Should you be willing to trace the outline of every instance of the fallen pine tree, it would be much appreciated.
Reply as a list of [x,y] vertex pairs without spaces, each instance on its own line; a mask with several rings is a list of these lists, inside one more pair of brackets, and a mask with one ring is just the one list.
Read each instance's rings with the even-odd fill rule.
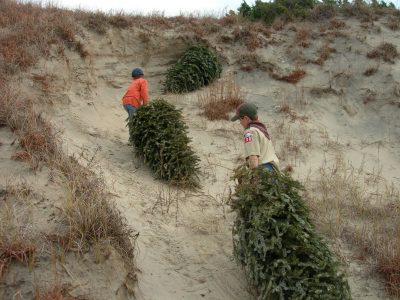
[[199,168],[198,165],[199,159],[189,144],[191,140],[188,136],[188,128],[184,122],[182,116],[181,111],[177,109],[171,104],[162,99],[158,99],[145,106],[139,107],[133,117],[128,120],[128,124],[130,135],[130,139],[139,154],[154,172],[157,178],[163,179],[175,184],[182,186],[195,187],[199,186],[198,179]]
[[179,93],[183,93],[196,90],[212,82],[216,79],[219,78],[222,70],[222,66],[216,54],[208,48],[203,46],[191,46],[176,63],[167,70],[166,79],[164,83],[164,89],[166,92]]
[[236,177],[241,180],[231,201],[232,208],[237,214],[233,230],[234,253],[237,260],[244,268],[247,275],[251,282],[257,289],[260,300],[287,299],[339,299],[343,300],[351,298],[349,286],[345,277],[338,269],[338,265],[327,245],[316,232],[314,227],[310,220],[308,210],[305,206],[298,192],[302,187],[299,183],[286,174],[277,172],[267,172],[263,170],[237,172]]

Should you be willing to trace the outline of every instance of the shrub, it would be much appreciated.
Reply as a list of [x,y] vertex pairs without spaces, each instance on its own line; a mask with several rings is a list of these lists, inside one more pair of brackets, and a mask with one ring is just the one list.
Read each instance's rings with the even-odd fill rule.
[[310,12],[308,18],[313,21],[321,21],[325,20],[330,19],[336,16],[337,12],[337,8],[335,5],[322,3],[323,4],[317,4]]
[[140,107],[132,118],[128,122],[130,138],[138,152],[153,171],[158,178],[164,179],[179,185],[194,187],[198,186],[198,174],[199,170],[198,163],[199,159],[189,145],[191,140],[187,135],[187,127],[182,118],[181,111],[176,108],[162,99],[157,99],[148,105]]
[[228,114],[234,110],[239,105],[243,102],[243,96],[240,89],[239,85],[235,83],[233,79],[224,79],[216,82],[210,85],[203,93],[199,94],[198,99],[199,105],[203,111],[202,115],[203,114],[210,120],[219,120],[221,119],[228,120],[229,118]]
[[294,70],[289,74],[285,76],[278,77],[279,80],[294,84],[301,80],[301,79],[305,77],[306,73],[304,70],[297,68]]
[[279,17],[285,19],[290,19],[294,17],[306,17],[311,9],[312,9],[317,2],[313,0],[276,0],[272,2],[265,2],[257,0],[254,5],[250,7],[244,0],[242,4],[238,10],[240,15],[244,17],[253,21],[258,20],[262,20],[268,24],[272,24],[275,19]]
[[338,266],[325,242],[316,234],[314,225],[310,222],[309,213],[298,191],[302,189],[301,184],[282,172],[251,171],[237,172],[236,177],[241,183],[236,187],[236,191],[231,203],[231,207],[237,214],[233,231],[234,254],[239,263],[243,265],[248,277],[258,290],[260,299],[351,299],[349,286],[342,273],[338,272]]
[[385,61],[387,62],[394,63],[394,59],[398,57],[399,55],[397,51],[397,47],[394,45],[390,43],[386,42],[382,43],[377,47],[371,51],[367,53],[367,57],[370,58],[381,58]]
[[174,66],[168,69],[166,79],[164,83],[164,88],[166,92],[180,93],[192,91],[210,83],[220,76],[222,69],[221,63],[216,55],[206,47],[200,46],[193,46],[187,50]]
[[330,47],[329,44],[324,44],[318,51],[319,55],[317,59],[314,62],[314,63],[320,65],[321,67],[324,63],[329,57],[331,53],[336,52],[336,50],[335,49]]

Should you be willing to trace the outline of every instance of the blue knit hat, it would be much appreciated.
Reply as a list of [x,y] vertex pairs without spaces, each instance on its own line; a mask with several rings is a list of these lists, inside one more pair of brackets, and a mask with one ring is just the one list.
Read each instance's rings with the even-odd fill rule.
[[133,69],[132,73],[132,77],[136,77],[141,75],[145,75],[144,74],[143,70],[139,68],[134,68],[136,69]]

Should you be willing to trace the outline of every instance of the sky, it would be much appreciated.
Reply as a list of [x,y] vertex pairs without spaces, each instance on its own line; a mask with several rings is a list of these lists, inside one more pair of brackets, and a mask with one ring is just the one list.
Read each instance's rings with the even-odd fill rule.
[[[68,0],[40,1],[34,0],[28,2],[39,2],[43,4],[50,3],[59,7],[74,9],[76,8],[92,10],[100,10],[106,12],[114,11],[115,12],[120,12],[121,10],[125,13],[140,13],[144,14],[159,13],[157,14],[164,13],[165,16],[171,16],[191,13],[203,15],[210,15],[220,16],[231,10],[237,11],[243,0],[168,0],[144,0],[140,1],[136,0],[116,0],[112,1],[108,0]],[[254,0],[247,0],[247,4],[254,4]]]

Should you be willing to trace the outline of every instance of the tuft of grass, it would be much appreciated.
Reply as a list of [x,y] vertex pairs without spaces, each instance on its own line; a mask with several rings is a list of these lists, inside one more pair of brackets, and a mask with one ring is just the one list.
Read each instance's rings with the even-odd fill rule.
[[318,57],[314,62],[314,63],[319,65],[323,65],[324,63],[329,57],[331,53],[336,52],[336,50],[335,49],[330,47],[328,43],[327,43],[321,47],[318,52],[319,56]]
[[[0,279],[7,270],[9,265],[12,261],[16,261],[27,266],[31,264],[37,248],[33,234],[29,229],[30,224],[24,219],[20,219],[25,216],[20,215],[16,216],[14,209],[6,204],[1,205],[0,220]],[[23,195],[25,191],[19,191],[16,186],[6,188],[6,196],[13,194],[19,194]]]
[[263,24],[259,22],[255,23],[247,24],[240,26],[236,26],[232,32],[234,41],[240,41],[244,43],[248,51],[253,51],[264,46],[262,41],[258,34],[260,34],[265,37],[270,37],[271,33],[270,29]]
[[19,151],[16,151],[11,157],[12,160],[21,161],[26,161],[30,159],[31,159],[31,157],[27,151],[23,150]]
[[279,80],[294,84],[295,84],[305,77],[306,73],[304,70],[297,68],[294,70],[289,74],[278,78]]
[[272,27],[275,31],[279,31],[283,30],[286,24],[286,23],[283,19],[279,18],[278,18],[274,20],[271,26],[272,26]]
[[229,113],[236,109],[239,104],[243,103],[243,96],[241,92],[240,87],[232,78],[226,78],[218,81],[208,86],[203,92],[198,95],[198,103],[203,112],[202,114],[206,116],[210,120],[229,120]]
[[297,44],[298,45],[304,48],[308,48],[310,45],[310,32],[309,28],[301,28],[296,31],[295,40]]
[[334,30],[341,29],[346,27],[346,23],[343,21],[341,21],[335,18],[335,19],[330,20],[329,24],[329,28],[330,30]]
[[366,69],[363,74],[365,76],[372,76],[373,74],[377,73],[378,69],[378,67],[369,67],[371,68]]
[[56,283],[58,284],[54,284],[51,288],[47,289],[41,288],[36,287],[35,292],[35,300],[84,300],[88,298],[70,296],[69,293],[75,288],[70,284],[62,284]]
[[397,48],[394,44],[386,42],[383,42],[378,46],[374,49],[367,53],[367,57],[369,58],[382,59],[386,62],[394,63],[394,59],[398,57],[399,53],[397,52]]
[[337,9],[335,6],[327,4],[322,4],[322,3],[314,6],[314,8],[309,12],[308,19],[309,19],[313,21],[324,21],[332,18],[336,16],[337,14]]
[[51,91],[52,84],[54,80],[54,76],[46,74],[41,75],[37,74],[33,74],[31,77],[33,81],[37,83],[40,87],[41,91],[45,94],[48,95]]
[[400,28],[400,18],[391,16],[389,19],[389,20],[385,25],[390,29],[393,31],[398,31]]

